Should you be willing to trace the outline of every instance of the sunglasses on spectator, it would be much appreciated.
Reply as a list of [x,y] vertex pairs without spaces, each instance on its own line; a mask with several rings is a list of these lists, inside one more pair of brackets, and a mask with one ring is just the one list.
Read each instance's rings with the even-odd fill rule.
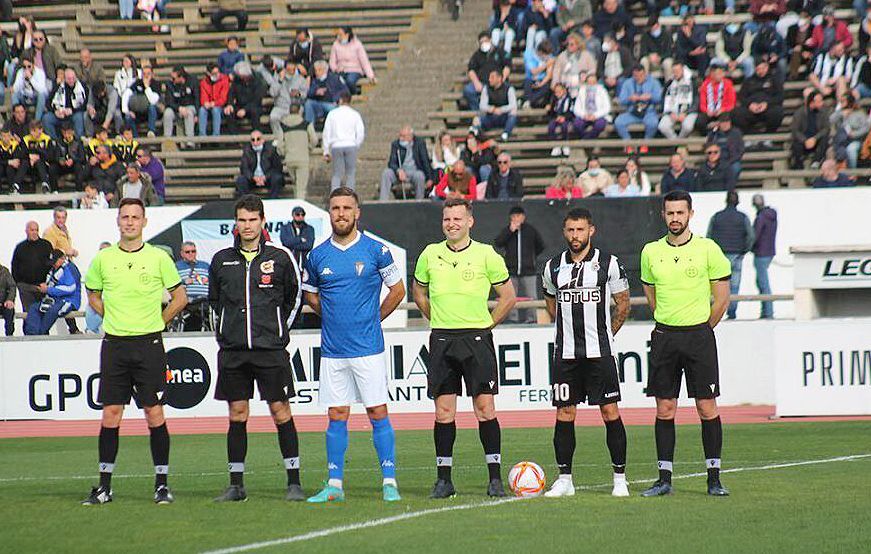
[[500,165],[506,165],[510,162],[507,160],[500,160],[496,162]]
[[251,140],[252,144],[253,143],[259,142],[263,140],[262,137],[252,137]]
[[718,150],[710,150],[705,153],[708,155],[718,154],[721,152]]
[[41,42],[45,41],[45,38],[41,37],[35,37],[31,40],[34,42]]
[[194,253],[198,252],[197,251],[196,249],[190,249],[186,250],[183,250],[183,253],[189,254]]

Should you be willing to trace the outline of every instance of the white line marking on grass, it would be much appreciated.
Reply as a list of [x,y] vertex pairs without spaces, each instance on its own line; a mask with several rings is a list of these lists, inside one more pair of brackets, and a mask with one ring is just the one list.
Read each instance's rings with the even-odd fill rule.
[[[357,530],[377,527],[397,522],[440,513],[480,508],[486,508],[500,505],[520,500],[517,496],[494,501],[470,503],[416,511],[347,525],[333,527],[307,533],[204,552],[203,554],[233,554],[282,545],[296,543]],[[772,464],[761,466],[742,467],[723,470],[720,473],[733,473],[755,471],[761,471],[855,460],[867,458],[871,458],[871,454],[858,454],[831,458]],[[707,472],[677,475],[672,479],[683,479],[706,476]],[[582,490],[600,488],[613,485],[607,484],[575,487]],[[655,479],[631,480],[629,484],[641,484],[655,481]]]

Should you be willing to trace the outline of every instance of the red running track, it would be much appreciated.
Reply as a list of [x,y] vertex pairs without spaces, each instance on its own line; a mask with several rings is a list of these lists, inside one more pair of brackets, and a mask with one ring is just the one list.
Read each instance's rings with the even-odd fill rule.
[[[86,420],[28,420],[24,421],[0,421],[0,438],[96,436],[99,430],[100,421]],[[841,417],[812,417],[773,419],[775,411],[774,406],[735,406],[720,408],[722,419],[726,424],[749,423],[766,423],[780,421],[834,421],[857,420],[871,421],[871,416]],[[203,417],[199,418],[173,418],[167,421],[171,432],[178,435],[191,434],[224,434],[227,428],[227,419],[222,417]],[[542,428],[553,426],[554,414],[552,410],[532,411],[501,411],[498,415],[501,426],[509,428]],[[391,414],[391,420],[395,428],[401,430],[428,430],[432,428],[433,415],[428,413]],[[626,408],[621,410],[622,418],[627,425],[650,425],[654,420],[656,411],[652,408]],[[325,430],[326,416],[307,416],[294,416],[297,429],[303,432],[319,432]],[[121,434],[126,436],[147,435],[148,431],[144,419],[136,418],[124,423]],[[249,421],[248,428],[249,432],[275,432],[270,416],[254,416]],[[578,412],[577,426],[600,426],[601,421],[597,410],[583,409]],[[677,424],[698,424],[698,418],[693,407],[678,408]],[[477,428],[477,423],[472,413],[461,413],[456,415],[458,427],[466,429]],[[367,418],[361,414],[354,414],[349,423],[349,430],[370,430]]]

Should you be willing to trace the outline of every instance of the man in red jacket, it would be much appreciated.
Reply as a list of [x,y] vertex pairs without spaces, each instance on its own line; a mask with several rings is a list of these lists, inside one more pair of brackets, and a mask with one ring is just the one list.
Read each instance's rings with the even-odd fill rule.
[[827,5],[822,9],[823,22],[814,28],[811,37],[807,42],[807,46],[814,49],[815,54],[829,51],[833,42],[843,43],[845,51],[849,51],[853,42],[853,38],[846,24],[842,21],[836,19],[834,9],[831,5]]
[[212,119],[212,135],[217,136],[221,134],[222,111],[227,102],[229,93],[230,83],[228,76],[221,73],[216,63],[209,63],[206,67],[206,74],[199,84],[200,90],[200,106],[198,112],[199,135],[204,137],[207,133],[207,126],[210,115]]
[[699,90],[699,113],[697,121],[697,128],[707,134],[709,125],[714,123],[720,114],[731,112],[736,106],[736,93],[732,80],[725,77],[725,67],[720,63],[713,63],[711,67],[709,74],[702,84]]

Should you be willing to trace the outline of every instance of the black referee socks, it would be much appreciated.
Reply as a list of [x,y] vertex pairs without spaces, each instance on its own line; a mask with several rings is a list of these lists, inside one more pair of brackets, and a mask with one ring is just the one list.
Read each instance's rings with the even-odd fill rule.
[[456,426],[455,422],[443,423],[436,421],[434,425],[434,439],[436,455],[437,469],[437,478],[447,481],[451,481],[452,457],[452,453],[456,435]]
[[300,471],[299,448],[298,437],[293,418],[286,422],[277,426],[277,430],[279,446],[283,457],[287,475],[287,485],[295,484],[300,485]]
[[719,479],[722,444],[722,428],[721,419],[718,415],[716,418],[709,420],[701,420],[701,426],[703,449],[705,454],[708,482],[716,481]]
[[167,484],[168,465],[170,446],[170,437],[165,421],[161,426],[149,428],[150,434],[150,444],[152,457],[155,470],[155,488]]
[[614,473],[619,474],[625,474],[627,444],[627,440],[625,428],[621,418],[614,420],[605,422],[606,432],[606,442],[609,450]]
[[119,427],[111,428],[101,427],[98,440],[99,471],[100,475],[100,486],[109,489],[111,484],[111,480],[119,445]]
[[673,419],[666,420],[657,418],[655,424],[655,439],[657,451],[659,474],[659,480],[665,482],[671,483],[673,467],[673,459],[675,447],[675,424]]
[[571,475],[572,471],[572,461],[576,446],[576,439],[574,422],[557,420],[555,423],[553,441],[555,456],[560,475]]
[[247,422],[236,422],[230,421],[227,436],[227,443],[228,465],[230,476],[230,485],[243,486],[244,461],[247,453]]
[[501,430],[498,421],[495,417],[494,419],[485,421],[479,421],[479,435],[485,454],[485,459],[488,466],[489,476],[490,480],[497,479],[501,479]]

